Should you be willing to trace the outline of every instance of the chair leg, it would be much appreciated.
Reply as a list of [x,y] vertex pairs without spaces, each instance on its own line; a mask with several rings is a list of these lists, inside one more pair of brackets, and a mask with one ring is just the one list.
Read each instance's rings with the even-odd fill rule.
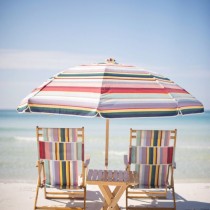
[[37,203],[39,190],[39,185],[37,184],[36,192],[34,204],[34,210],[36,210]]
[[128,206],[128,200],[127,196],[128,194],[128,190],[126,188],[126,210],[127,210]]
[[174,185],[172,188],[173,199],[174,205],[174,210],[176,210],[176,201],[175,196]]
[[86,209],[86,187],[84,187],[84,210]]

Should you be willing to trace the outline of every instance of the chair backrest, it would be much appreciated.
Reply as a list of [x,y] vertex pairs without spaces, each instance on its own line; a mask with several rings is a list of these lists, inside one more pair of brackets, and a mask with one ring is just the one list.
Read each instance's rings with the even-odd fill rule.
[[173,164],[174,160],[175,149],[176,143],[176,130],[136,130],[130,129],[130,143],[129,160],[129,164],[135,164],[135,169],[139,175],[139,187],[152,188],[161,188],[166,186],[169,172],[169,167]]
[[79,172],[83,173],[84,159],[84,128],[43,128],[37,127],[37,132],[38,154],[38,159],[44,161],[44,165],[46,180],[46,185],[55,186],[62,188],[74,188],[79,186],[79,177],[78,179]]

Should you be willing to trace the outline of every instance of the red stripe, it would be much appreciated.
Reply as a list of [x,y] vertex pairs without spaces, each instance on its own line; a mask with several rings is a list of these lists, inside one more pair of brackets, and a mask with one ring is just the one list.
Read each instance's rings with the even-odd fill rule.
[[164,90],[166,89],[150,88],[110,88],[112,89],[106,88],[102,88],[101,94],[102,93],[160,93],[165,94],[168,93]]
[[46,87],[41,90],[43,91],[61,91],[78,92],[87,92],[102,93],[167,93],[167,90],[162,88],[126,88],[117,88],[101,87],[103,88],[95,87],[72,87],[54,86]]
[[131,159],[132,153],[131,155],[132,151],[132,147],[130,147],[129,150],[129,161],[128,159],[129,163],[130,165],[131,163]]
[[84,161],[84,144],[82,144],[82,161]]
[[39,142],[39,147],[40,159],[45,159],[45,142]]
[[169,93],[187,93],[188,95],[188,92],[186,90],[182,89],[175,89],[169,88],[165,88],[165,90]]
[[104,94],[105,93],[159,93],[163,94],[172,93],[189,93],[183,89],[162,88],[123,88],[97,87],[74,87],[56,86],[46,86],[40,91],[57,91],[76,92],[87,92],[100,93]]
[[99,93],[101,92],[101,88],[95,87],[97,88],[93,87],[71,87],[55,86],[48,86],[44,88],[43,87],[42,91],[60,91],[75,92],[90,92]]
[[173,147],[168,147],[168,156],[167,163],[170,164],[172,163],[173,155]]

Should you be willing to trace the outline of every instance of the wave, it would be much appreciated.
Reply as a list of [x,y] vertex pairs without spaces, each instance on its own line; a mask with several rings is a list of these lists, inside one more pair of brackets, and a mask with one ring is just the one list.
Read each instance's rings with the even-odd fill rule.
[[210,148],[210,146],[180,146],[176,148],[179,149],[192,149],[205,150],[209,150]]
[[36,137],[32,137],[20,136],[14,136],[14,139],[20,141],[36,141]]

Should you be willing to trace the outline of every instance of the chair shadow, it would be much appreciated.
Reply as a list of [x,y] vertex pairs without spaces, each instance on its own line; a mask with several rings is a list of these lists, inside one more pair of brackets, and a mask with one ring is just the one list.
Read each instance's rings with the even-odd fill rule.
[[[100,192],[101,191],[95,191],[87,190],[86,199],[86,209],[89,210],[101,210],[101,209],[103,206],[103,197]],[[80,201],[76,200],[73,199],[71,200],[64,205],[67,207],[83,207],[84,203],[84,201],[82,200],[78,200]]]
[[[210,210],[210,203],[201,202],[195,201],[189,201],[187,200],[183,197],[176,193],[175,192],[176,202],[176,210]],[[137,201],[142,202],[141,204],[146,205],[148,205],[148,207],[156,207],[161,205],[161,206],[164,210],[164,207],[173,207],[173,202],[172,195],[173,194],[169,193],[168,194],[167,202],[163,200],[149,199],[146,202],[144,198],[144,202],[140,201],[139,199],[131,199]],[[141,207],[138,205],[130,205],[133,207]],[[121,209],[125,209],[127,208],[123,208]],[[149,200],[151,202],[148,202]],[[162,202],[157,202],[160,201]],[[169,201],[171,202],[168,202]]]
[[184,198],[178,194],[176,192],[175,196],[176,194],[176,204],[177,210],[210,210],[210,203],[201,202],[197,201],[189,201]]
[[86,209],[91,210],[100,210],[103,206],[104,200],[103,196],[102,196],[100,191],[93,191],[87,190],[87,204]]
[[[210,210],[210,203],[201,202],[195,201],[189,201],[187,200],[183,197],[176,193],[175,192],[176,202],[176,210]],[[89,210],[101,210],[103,206],[103,202],[104,200],[102,195],[100,191],[95,191],[87,190],[86,203],[86,209]],[[159,205],[158,201],[161,201],[161,207],[171,207],[173,206],[172,195],[169,191],[168,194],[168,198],[166,203],[164,200],[158,200],[154,199],[150,201],[149,199],[143,201],[138,199],[133,199],[131,200],[135,200],[135,204],[138,200],[141,204],[148,205],[153,207]],[[74,200],[72,200],[66,203],[66,207],[72,207],[76,206],[83,207],[84,202],[83,201],[83,200],[78,201]],[[133,206],[131,202],[128,203],[130,203],[132,207],[137,207],[140,205],[134,205]],[[124,203],[124,205],[119,208],[121,209],[126,209]]]

